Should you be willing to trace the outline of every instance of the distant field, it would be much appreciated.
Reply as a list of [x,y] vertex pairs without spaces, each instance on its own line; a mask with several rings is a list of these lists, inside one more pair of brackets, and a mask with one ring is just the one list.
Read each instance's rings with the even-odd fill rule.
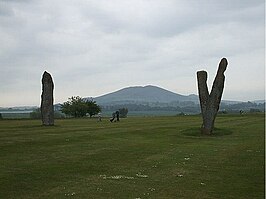
[[100,122],[95,119],[72,119],[56,120],[56,125],[52,127],[42,127],[39,120],[0,120],[0,198],[95,198],[142,198],[152,198],[171,199],[175,198],[202,199],[212,198],[216,199],[241,198],[239,199],[264,198],[265,154],[265,119],[264,114],[243,115],[230,115],[218,116],[216,124],[216,135],[210,137],[200,136],[198,132],[201,121],[200,116],[144,117],[130,117],[115,123],[110,123],[107,118]]
[[[139,117],[144,116],[175,116],[179,114],[179,112],[177,111],[129,111],[128,114],[129,118],[131,116],[141,116]],[[111,117],[112,115],[112,111],[106,111],[102,112],[102,114],[104,117]]]
[[[129,111],[128,116],[173,116],[179,114],[179,112],[175,111]],[[17,119],[30,118],[30,112],[25,112],[23,111],[19,112],[15,112],[9,111],[11,112],[3,112],[1,113],[3,118],[6,119]],[[107,117],[111,117],[113,112],[111,111],[104,111],[103,113],[102,111],[102,116]],[[97,117],[96,115],[95,117]]]
[[30,118],[30,113],[1,113],[3,118],[6,119],[17,119]]

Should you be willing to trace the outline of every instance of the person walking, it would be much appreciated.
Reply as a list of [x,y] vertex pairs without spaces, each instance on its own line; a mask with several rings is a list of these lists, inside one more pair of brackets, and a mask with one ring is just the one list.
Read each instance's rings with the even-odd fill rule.
[[116,117],[116,113],[114,111],[112,114],[112,119],[111,117],[110,122],[113,122],[114,121]]
[[118,122],[119,120],[119,115],[120,117],[119,113],[120,115],[119,111],[116,111],[116,116]]
[[99,122],[103,121],[101,119],[101,113],[99,111],[98,116],[98,122]]

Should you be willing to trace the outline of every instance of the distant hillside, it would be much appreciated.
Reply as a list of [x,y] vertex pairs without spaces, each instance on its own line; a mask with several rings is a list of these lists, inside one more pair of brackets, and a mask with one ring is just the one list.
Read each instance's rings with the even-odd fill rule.
[[[102,107],[102,111],[105,112],[117,110],[121,108],[121,107],[125,107],[132,113],[147,111],[152,111],[158,114],[164,111],[169,114],[178,113],[192,114],[196,114],[200,113],[200,109],[199,100],[198,96],[193,94],[187,96],[178,94],[159,87],[149,85],[144,87],[140,86],[123,88],[123,89],[98,97],[93,99]],[[259,105],[255,103],[223,100],[221,104],[220,109],[223,113],[239,113],[240,110],[247,112],[264,112],[265,110],[263,103]]]
[[[144,86],[127,87],[111,93],[103,95],[99,97],[93,98],[101,107],[103,112],[110,113],[121,108],[127,108],[130,114],[135,115],[147,114],[148,111],[155,115],[162,114],[166,114],[170,115],[182,113],[183,114],[196,114],[200,113],[200,109],[199,100],[198,96],[193,94],[187,96],[178,94],[162,88],[154,86],[149,85],[142,87]],[[239,113],[240,111],[249,112],[265,112],[265,99],[263,100],[257,100],[252,102],[248,101],[249,102],[234,101],[222,100],[220,107],[220,111],[223,113]],[[30,112],[39,107],[35,106],[23,106],[21,107],[0,107],[0,113],[11,113]],[[54,105],[54,111],[60,111],[61,107],[60,103]],[[86,98],[87,99],[92,99],[90,97]]]
[[124,88],[120,90],[95,98],[94,99],[98,104],[103,105],[125,104],[146,103],[164,103],[181,102],[185,102],[189,101],[198,104],[198,96],[196,95],[192,95],[186,96],[174,93],[165,89],[154,86],[148,85],[150,86],[146,86],[142,87],[140,86]]

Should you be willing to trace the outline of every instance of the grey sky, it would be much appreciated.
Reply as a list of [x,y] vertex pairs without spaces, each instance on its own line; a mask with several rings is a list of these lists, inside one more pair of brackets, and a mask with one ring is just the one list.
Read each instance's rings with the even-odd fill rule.
[[223,99],[245,101],[249,100],[264,99],[265,81],[265,5],[264,0],[128,0],[74,0],[26,0],[0,0],[0,91],[1,95],[0,106],[31,105],[39,105],[40,101],[42,73],[46,70],[52,74],[55,84],[55,102],[62,102],[74,95],[85,97],[102,95],[128,86],[145,85],[156,85],[184,95],[197,94],[196,70],[208,70],[208,82],[210,88],[214,78],[220,58],[226,57],[229,63],[226,73],[226,81]]

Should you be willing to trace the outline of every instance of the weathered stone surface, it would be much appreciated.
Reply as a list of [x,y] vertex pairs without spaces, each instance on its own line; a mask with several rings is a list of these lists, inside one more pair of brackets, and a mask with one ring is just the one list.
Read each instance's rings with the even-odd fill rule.
[[209,93],[207,85],[207,72],[205,71],[197,71],[198,89],[200,102],[202,115],[203,119],[202,129],[201,129],[203,134],[211,134],[213,130],[214,126],[214,122],[220,105],[221,100],[224,87],[225,78],[224,73],[227,67],[228,63],[225,57],[220,62],[217,73],[215,79],[213,83],[212,89],[210,95]]
[[53,96],[53,92],[54,86],[53,81],[51,75],[47,72],[46,71],[43,73],[42,80],[42,85],[41,104],[41,109],[42,121],[43,125],[47,126],[54,125],[54,111],[53,100],[54,102]]

